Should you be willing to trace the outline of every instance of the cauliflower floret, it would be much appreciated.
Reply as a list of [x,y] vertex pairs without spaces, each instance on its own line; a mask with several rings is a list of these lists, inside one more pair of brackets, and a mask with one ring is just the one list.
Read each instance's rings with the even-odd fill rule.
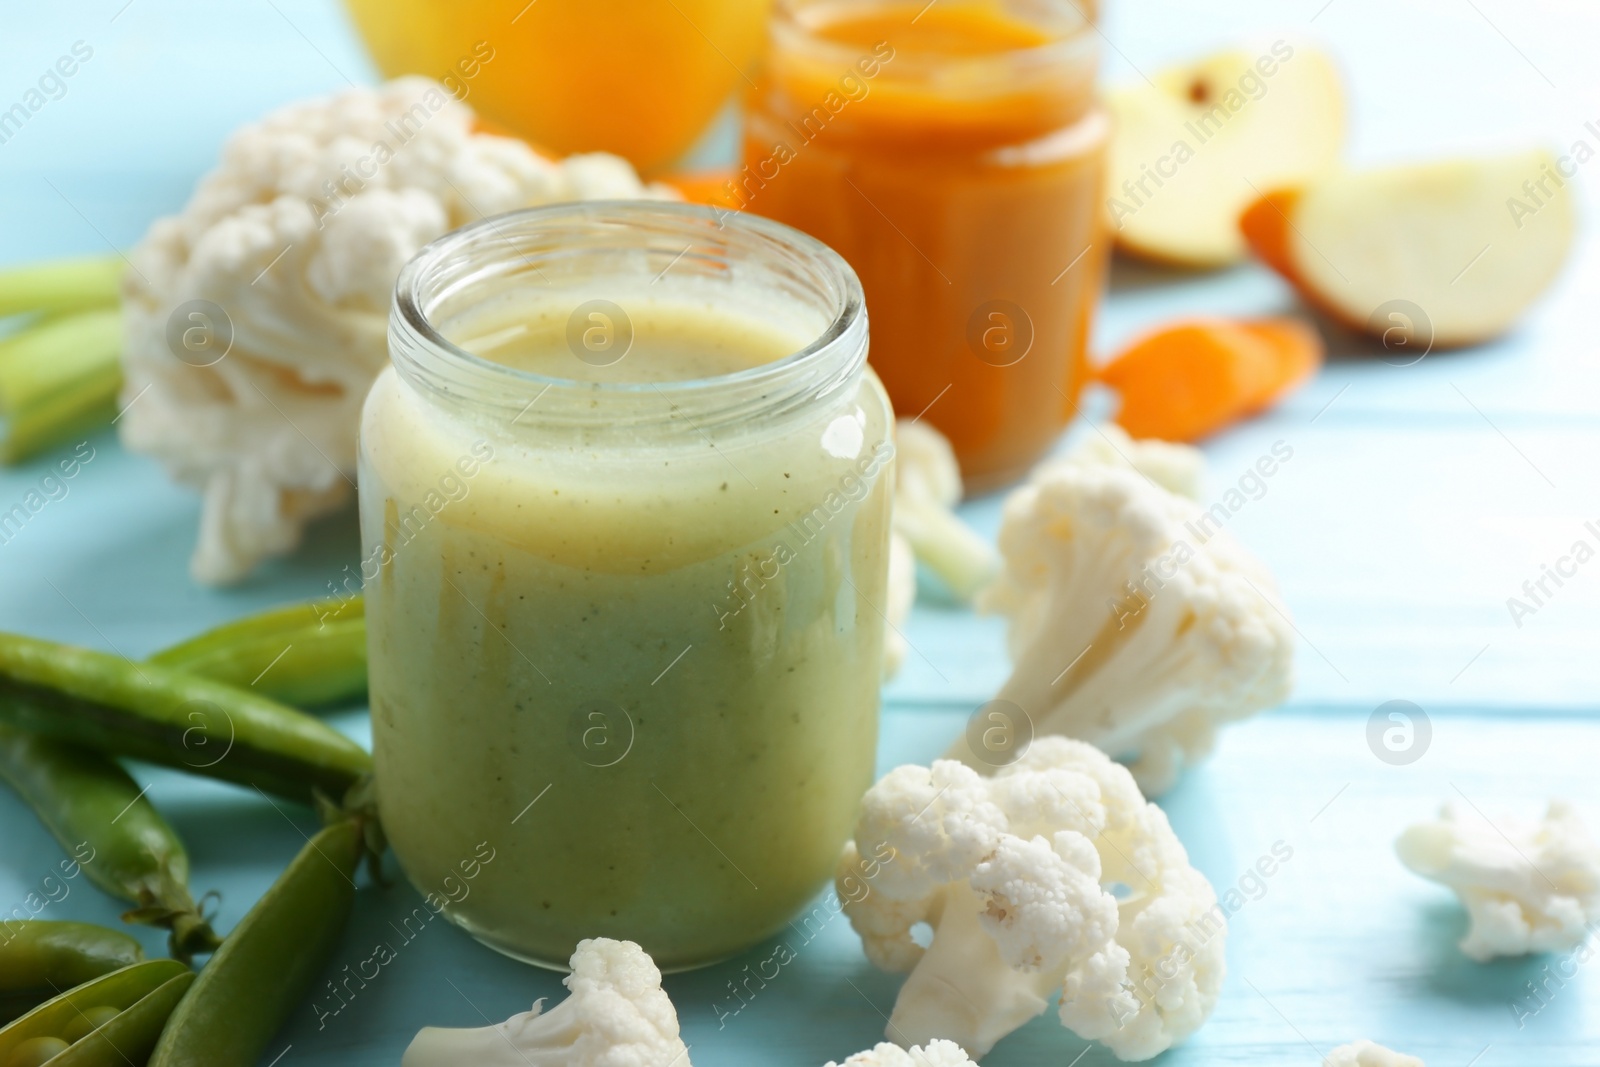
[[542,999],[530,1010],[491,1027],[472,1029],[426,1028],[419,1032],[403,1056],[402,1067],[604,1067],[691,1067],[673,1004],[661,987],[661,974],[651,959],[636,943],[601,938],[581,941],[570,961],[571,973],[562,980],[572,994],[549,1013],[542,1013]]
[[[1026,710],[1037,734],[1059,734],[1089,741],[1115,756],[1133,759],[1133,773],[1146,794],[1160,794],[1172,785],[1183,766],[1208,754],[1218,725],[1268,708],[1287,698],[1291,685],[1294,633],[1270,573],[1194,501],[1161,487],[1125,462],[1103,463],[1070,456],[1044,465],[1006,500],[999,540],[1005,570],[979,599],[980,608],[1009,614],[1013,672],[997,696]],[[979,765],[963,738],[948,754]]]
[[1205,467],[1203,453],[1191,446],[1154,439],[1135,440],[1113,422],[1092,427],[1079,443],[1062,457],[1046,462],[1126,467],[1139,472],[1159,486],[1173,493],[1196,500],[1200,500]]
[[952,510],[962,499],[963,485],[955,454],[948,440],[928,423],[901,418],[896,424],[894,527],[910,545],[917,561],[930,568],[960,600],[970,600],[991,578],[997,568],[994,549],[955,515]]
[[[1194,869],[1160,809],[1145,801],[1128,771],[1089,744],[1061,737],[1043,737],[990,779],[953,760],[894,769],[865,794],[854,840],[840,861],[841,899],[872,963],[888,971],[911,971],[898,996],[886,1035],[909,1044],[945,1037],[976,1057],[1049,1006],[1049,997],[1060,989],[1060,1021],[1083,1037],[1103,1042],[1121,1059],[1148,1059],[1184,1039],[1210,1016],[1223,980],[1226,918],[1209,883]],[[854,876],[861,855],[889,855],[865,897],[844,892],[843,878]],[[913,939],[912,929],[924,921],[935,930],[926,950]]]
[[1493,824],[1452,804],[1444,807],[1438,820],[1410,826],[1395,842],[1401,861],[1415,873],[1453,889],[1467,909],[1471,925],[1459,948],[1474,960],[1570,949],[1580,945],[1600,918],[1600,849],[1577,812],[1565,802],[1552,801],[1542,822],[1505,818]]
[[217,584],[241,579],[261,560],[292,550],[308,520],[341,506],[353,487],[360,406],[373,380],[387,362],[387,319],[394,283],[402,266],[427,242],[483,216],[560,200],[664,195],[641,184],[625,161],[597,154],[552,163],[517,141],[474,132],[474,114],[431,80],[405,78],[381,86],[288,106],[234,133],[217,168],[203,178],[181,214],[156,221],[132,254],[123,294],[125,333],[122,439],[129,448],[152,455],[204,496],[198,544],[190,565],[196,579]]
[[925,1047],[916,1047],[906,1050],[887,1042],[879,1044],[872,1049],[850,1056],[842,1065],[831,1061],[824,1067],[956,1067],[974,1063],[959,1046],[947,1041],[932,1041]]
[[916,594],[915,557],[908,541],[897,531],[892,531],[890,536],[886,614],[887,625],[884,637],[884,675],[886,679],[897,673],[904,659],[907,643],[902,630],[910,614]]
[[1335,1048],[1323,1061],[1321,1067],[1425,1067],[1423,1061],[1416,1057],[1396,1052],[1367,1040],[1363,1040]]

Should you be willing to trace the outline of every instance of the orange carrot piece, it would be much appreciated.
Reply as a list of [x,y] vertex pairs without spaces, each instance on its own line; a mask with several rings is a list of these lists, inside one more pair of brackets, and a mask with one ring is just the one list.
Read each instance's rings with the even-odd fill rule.
[[1099,379],[1122,395],[1116,422],[1136,438],[1152,437],[1175,441],[1196,441],[1265,408],[1312,373],[1322,360],[1322,344],[1316,332],[1293,320],[1273,319],[1250,321],[1198,319],[1167,327],[1138,339],[1098,372]]
[[1134,437],[1186,441],[1201,439],[1237,418],[1248,399],[1270,392],[1278,365],[1268,342],[1232,323],[1220,320],[1198,320],[1164,328],[1135,342],[1101,370],[1100,379],[1120,393],[1122,403],[1115,421]]
[[1265,410],[1282,397],[1301,385],[1320,369],[1324,356],[1324,346],[1320,336],[1312,326],[1297,319],[1278,318],[1243,321],[1239,326],[1272,346],[1276,361],[1276,379],[1271,388],[1247,398],[1244,415],[1252,415]]

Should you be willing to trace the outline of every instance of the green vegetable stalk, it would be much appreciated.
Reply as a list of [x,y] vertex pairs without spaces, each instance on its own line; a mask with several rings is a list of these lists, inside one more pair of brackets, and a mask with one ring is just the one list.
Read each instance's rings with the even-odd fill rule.
[[115,310],[94,310],[45,321],[0,342],[0,414],[5,414],[5,436],[0,442],[0,460],[12,464],[73,436],[97,429],[113,420],[122,379],[120,365],[122,334],[120,313]]
[[0,462],[15,463],[65,439],[99,428],[113,420],[122,379],[120,360],[122,333],[118,287],[124,263],[118,257],[97,259],[65,260],[0,271],[0,316],[29,315],[23,327],[0,340],[0,416],[4,416],[4,431],[0,438]]
[[0,775],[30,806],[63,847],[75,854],[86,844],[93,852],[81,865],[91,881],[110,894],[136,905],[123,919],[168,929],[172,956],[187,962],[194,954],[212,952],[220,941],[200,912],[188,889],[188,856],[181,841],[128,774],[107,756],[0,725]]
[[126,265],[120,256],[63,259],[40,262],[0,271],[0,317],[23,314],[59,314],[117,305],[120,297],[120,281]]

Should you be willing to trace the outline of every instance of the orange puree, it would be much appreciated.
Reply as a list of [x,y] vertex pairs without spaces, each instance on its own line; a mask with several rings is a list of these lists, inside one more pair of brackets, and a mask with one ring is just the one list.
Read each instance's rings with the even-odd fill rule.
[[923,11],[917,3],[865,7],[840,3],[831,21],[817,20],[813,33],[821,40],[868,48],[891,37],[896,47],[920,54],[936,53],[948,57],[991,55],[1005,51],[1037,47],[1049,43],[1050,35],[1041,28],[1009,16],[995,5],[969,3],[962,7]]
[[1107,248],[1098,201],[1109,122],[1094,102],[1095,36],[1072,0],[779,0],[766,70],[753,99],[742,168],[729,191],[737,205],[799,227],[840,251],[862,277],[871,325],[871,360],[901,415],[924,415],[953,441],[971,489],[991,488],[1017,478],[1049,447],[1073,413],[1086,370],[1085,343]]

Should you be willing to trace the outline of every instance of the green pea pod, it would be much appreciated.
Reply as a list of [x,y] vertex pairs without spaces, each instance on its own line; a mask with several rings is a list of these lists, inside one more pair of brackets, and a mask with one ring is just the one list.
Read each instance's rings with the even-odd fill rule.
[[47,1062],[52,1067],[124,1067],[145,1062],[157,1043],[169,1019],[197,977],[191,972],[175,976],[122,1012],[101,1022],[90,1011],[80,1019],[79,1028],[92,1027],[89,1032]]
[[[35,1067],[48,1061],[54,1067],[69,1063],[85,1067],[91,1064],[138,1063],[154,1043],[176,999],[168,985],[177,981],[179,990],[194,978],[192,971],[175,960],[154,960],[136,963],[63,992],[0,1029],[0,1064],[4,1067]],[[85,1043],[95,1026],[110,1027],[131,1010],[165,990],[165,994],[156,998],[133,1019],[146,1021],[142,1027],[126,1025],[113,1032],[127,1037],[131,1045],[122,1050],[127,1060],[64,1059],[70,1051]],[[135,1029],[150,1036],[143,1050],[131,1046]],[[160,1018],[152,1028],[148,1020],[157,1014]]]
[[321,830],[232,931],[173,1014],[149,1062],[149,1067],[254,1067],[290,1013],[300,1003],[328,960],[354,903],[354,877],[363,853],[364,819],[345,819]]
[[297,707],[326,707],[364,699],[367,689],[366,631],[363,599],[358,596],[349,600],[330,599],[286,606],[243,618],[208,631],[149,657],[151,662],[234,685]]
[[371,758],[363,748],[325,724],[297,710],[242,689],[158,665],[136,663],[109,654],[11,634],[0,634],[0,719],[25,730],[106,753],[130,757],[244,785],[306,803],[319,794],[338,798],[371,769]]
[[[198,910],[188,888],[189,861],[182,842],[129,775],[106,755],[0,725],[0,775],[30,806],[61,845],[80,862],[89,879],[105,891],[137,906],[123,918],[169,929],[172,955],[186,962],[195,954],[213,951],[220,941]],[[87,846],[91,857],[80,854]]]
[[142,960],[143,952],[137,941],[122,932],[84,923],[35,920],[0,921],[0,1023],[6,1023],[62,991]]
[[346,599],[334,597],[301,602],[270,609],[223,624],[151,656],[152,662],[165,662],[168,657],[190,658],[204,655],[265,636],[289,635],[311,628],[357,620],[365,618],[364,597],[357,595]]

